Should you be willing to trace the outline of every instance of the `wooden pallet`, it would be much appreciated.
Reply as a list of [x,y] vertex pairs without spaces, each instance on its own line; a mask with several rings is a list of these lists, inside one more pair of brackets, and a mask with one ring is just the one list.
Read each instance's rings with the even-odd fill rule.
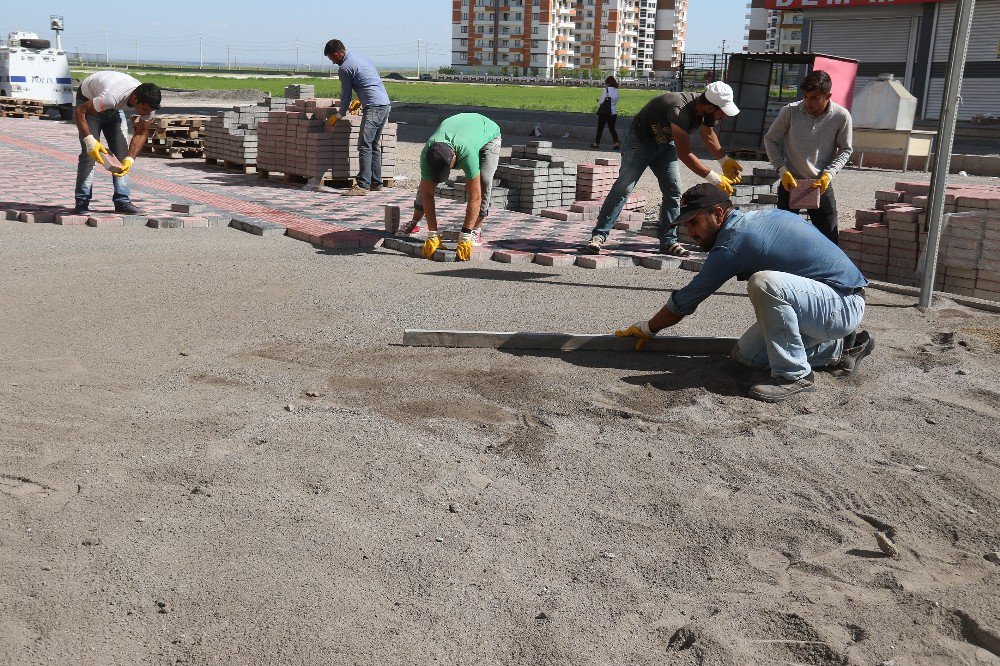
[[237,173],[250,174],[258,173],[257,165],[249,165],[216,158],[205,157],[206,164],[221,167],[228,171]]

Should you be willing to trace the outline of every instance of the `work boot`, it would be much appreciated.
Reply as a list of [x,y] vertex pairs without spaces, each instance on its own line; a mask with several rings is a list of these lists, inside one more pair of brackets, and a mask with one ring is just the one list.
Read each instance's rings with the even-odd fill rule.
[[594,235],[589,243],[582,248],[582,252],[588,254],[599,254],[606,239],[598,235]]
[[[855,372],[861,360],[870,354],[875,349],[875,341],[869,332],[862,330],[848,336],[845,340],[845,346],[842,353],[840,362],[832,368],[832,374],[839,377],[850,376]],[[850,342],[854,343],[848,347]]]
[[74,215],[85,215],[90,213],[89,204],[78,204],[73,208],[72,213]]
[[366,196],[368,193],[368,189],[360,187],[356,184],[342,194],[345,196]]
[[130,202],[120,204],[116,204],[115,209],[116,213],[122,214],[133,215],[141,215],[142,211]]
[[382,184],[380,183],[374,183],[370,186],[369,190],[372,192],[379,192],[383,190],[384,189]]
[[767,382],[752,386],[749,392],[749,397],[766,402],[773,403],[782,401],[802,392],[816,391],[814,373],[810,372],[807,376],[796,380],[781,378],[772,378]]

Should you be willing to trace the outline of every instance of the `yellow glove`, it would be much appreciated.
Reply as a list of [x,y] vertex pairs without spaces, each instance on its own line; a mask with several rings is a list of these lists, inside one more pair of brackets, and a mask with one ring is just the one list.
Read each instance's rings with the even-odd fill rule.
[[89,135],[84,138],[84,144],[87,154],[98,163],[103,165],[104,161],[101,155],[102,153],[106,154],[107,150],[96,138],[91,135]]
[[133,158],[127,156],[122,162],[122,169],[119,171],[112,174],[116,177],[122,177],[126,176],[129,172],[134,162]]
[[781,183],[782,187],[788,191],[797,187],[798,187],[797,183],[795,179],[789,171],[786,168],[781,174]]
[[360,110],[362,105],[359,99],[354,99],[349,106],[348,113],[354,114]]
[[636,347],[636,351],[641,351],[648,341],[652,339],[655,335],[651,330],[647,322],[638,322],[623,330],[619,330],[615,331],[615,335],[619,337],[632,337],[637,338]]
[[742,164],[727,155],[720,159],[719,162],[724,176],[734,183],[741,183],[741,176],[743,169]]
[[705,177],[706,181],[714,185],[731,197],[734,194],[733,181],[727,177],[719,174],[711,170]]
[[439,249],[441,242],[441,236],[436,232],[429,232],[428,238],[426,239],[422,249],[422,252],[426,259],[431,259],[436,251]]
[[458,261],[469,261],[471,258],[473,250],[472,239],[472,233],[460,233],[456,250]]
[[831,178],[827,172],[823,172],[813,185],[812,188],[821,188],[821,194],[825,194],[830,184]]

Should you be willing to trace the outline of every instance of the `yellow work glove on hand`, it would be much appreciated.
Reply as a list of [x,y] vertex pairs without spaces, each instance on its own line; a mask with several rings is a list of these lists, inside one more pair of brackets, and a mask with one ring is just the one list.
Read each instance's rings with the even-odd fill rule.
[[823,172],[812,186],[814,188],[821,188],[821,194],[825,194],[830,184],[831,178],[827,172]]
[[349,106],[348,113],[355,114],[360,110],[362,105],[359,99],[354,99]]
[[429,232],[429,234],[423,245],[422,252],[425,258],[431,259],[436,251],[439,249],[441,242],[441,238],[438,232]]
[[107,149],[94,137],[91,135],[87,135],[84,139],[85,150],[88,155],[98,163],[103,165],[104,161],[100,154],[107,153]]
[[623,330],[619,330],[615,331],[615,335],[619,337],[632,337],[637,338],[635,349],[637,351],[641,351],[648,341],[656,335],[651,330],[647,322],[638,322]]
[[782,187],[788,191],[797,187],[797,183],[795,179],[789,171],[782,166],[781,173],[781,183]]
[[472,233],[460,233],[456,250],[457,258],[460,261],[469,261],[471,258],[473,250],[472,239]]
[[133,158],[127,156],[122,162],[122,168],[120,171],[112,173],[116,177],[122,177],[127,176],[134,162]]
[[714,185],[731,197],[734,194],[733,181],[727,177],[719,174],[711,170],[705,177],[706,181]]
[[735,183],[741,183],[743,167],[739,162],[727,155],[725,155],[719,162],[724,176]]

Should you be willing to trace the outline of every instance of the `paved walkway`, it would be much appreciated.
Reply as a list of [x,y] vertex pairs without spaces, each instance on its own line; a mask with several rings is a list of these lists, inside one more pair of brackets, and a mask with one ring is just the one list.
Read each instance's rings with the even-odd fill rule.
[[[206,205],[209,215],[246,218],[284,225],[291,237],[333,250],[357,250],[381,246],[385,240],[385,206],[400,206],[403,221],[410,219],[413,193],[390,188],[359,198],[342,197],[339,193],[307,191],[301,186],[249,175],[230,173],[196,159],[166,159],[143,154],[132,171],[133,202],[149,217],[178,215],[170,210],[172,203],[194,203]],[[28,119],[0,118],[0,162],[3,175],[0,210],[69,213],[73,205],[73,190],[79,144],[75,127],[65,123]],[[572,255],[574,264],[578,247],[589,235],[591,224],[550,219],[506,210],[492,212],[485,227],[488,248],[477,252],[478,257],[510,262],[504,251],[515,251],[519,254]],[[631,232],[615,230],[604,262],[582,262],[584,266],[605,268],[646,263],[653,267],[657,240]],[[99,167],[95,170],[93,213],[113,215],[111,176]],[[438,205],[442,229],[459,229],[465,204],[444,200]],[[387,246],[410,254],[409,249],[391,241]]]

